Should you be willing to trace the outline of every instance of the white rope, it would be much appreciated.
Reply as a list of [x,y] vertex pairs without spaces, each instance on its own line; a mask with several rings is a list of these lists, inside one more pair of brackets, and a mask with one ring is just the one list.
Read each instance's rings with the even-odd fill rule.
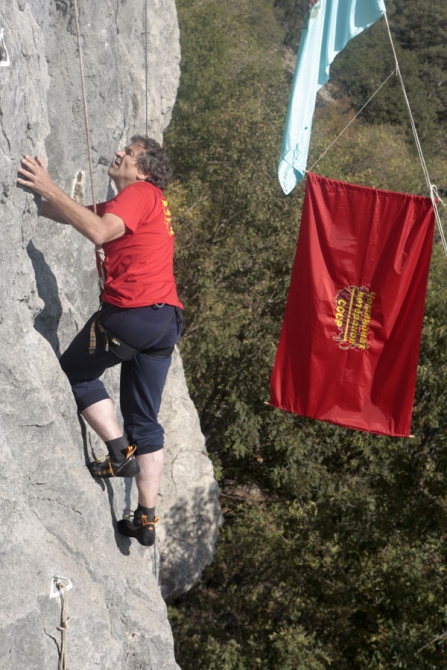
[[437,205],[437,187],[431,183],[429,172],[424,158],[422,149],[406,91],[399,65],[396,52],[391,33],[386,10],[384,16],[393,53],[395,61],[397,75],[398,75],[409,115],[412,130],[421,164],[429,191],[435,215],[436,221],[445,253],[447,257],[447,243],[442,225]]
[[[89,125],[86,94],[85,87],[85,80],[83,62],[79,21],[77,0],[73,0],[75,15],[80,69],[82,93],[83,98],[84,118],[86,135],[89,170],[91,186],[93,212],[97,214],[96,198],[95,194],[93,172]],[[101,295],[105,284],[105,271],[104,267],[105,255],[102,245],[95,245],[95,249],[99,264],[100,272],[98,282]]]
[[307,170],[304,172],[310,172],[320,161],[338,140],[363,111],[366,107],[393,75],[396,74],[396,70],[393,70],[383,83],[379,87],[375,92],[350,121],[337,137],[334,140],[320,156],[314,164]]
[[314,168],[345,132],[392,76],[396,73],[399,79],[410,119],[411,126],[421,164],[429,192],[441,240],[446,255],[447,257],[447,242],[440,217],[437,205],[438,201],[445,205],[439,196],[436,185],[432,184],[421,146],[413,116],[403,80],[399,65],[395,48],[392,37],[386,11],[385,11],[384,16],[389,37],[395,61],[395,68],[376,91],[362,107],[341,132],[321,155],[317,160],[306,172],[310,172]]
[[447,207],[447,206],[439,195],[437,187],[438,186],[432,185],[433,192],[436,199],[445,207]]
[[90,144],[90,135],[87,108],[87,102],[85,88],[85,78],[84,74],[82,53],[80,31],[79,24],[77,0],[73,0],[75,15],[76,26],[78,46],[81,77],[81,82],[83,99],[85,127],[86,133],[88,157],[90,176],[92,196],[93,206],[93,210],[95,214],[97,213],[96,204],[96,200],[94,188],[92,158]]

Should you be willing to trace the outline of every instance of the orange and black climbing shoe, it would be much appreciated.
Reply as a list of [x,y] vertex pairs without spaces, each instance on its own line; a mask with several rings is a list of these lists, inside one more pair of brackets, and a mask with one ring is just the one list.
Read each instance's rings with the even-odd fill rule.
[[155,525],[159,520],[158,516],[154,517],[151,522],[146,515],[136,516],[138,515],[131,513],[133,514],[126,515],[122,520],[118,521],[118,529],[121,534],[130,537],[136,538],[141,545],[148,547],[152,546],[155,542]]
[[88,468],[93,476],[102,478],[117,477],[133,477],[140,473],[140,468],[138,463],[134,456],[136,449],[136,445],[132,445],[127,448],[125,459],[120,462],[115,462],[109,455],[104,459],[99,459],[88,464]]

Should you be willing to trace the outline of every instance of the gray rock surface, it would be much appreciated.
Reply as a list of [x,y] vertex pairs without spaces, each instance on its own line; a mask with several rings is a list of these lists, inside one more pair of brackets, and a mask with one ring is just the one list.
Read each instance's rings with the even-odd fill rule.
[[[78,58],[72,0],[5,0],[0,11],[0,23],[12,64],[0,68],[0,274],[2,301],[0,307],[0,462],[1,466],[0,513],[2,536],[0,543],[0,669],[50,670],[59,666],[61,598],[49,598],[54,575],[68,577],[74,586],[67,594],[68,632],[68,667],[72,670],[107,669],[122,670],[170,670],[176,668],[171,631],[156,575],[160,571],[160,585],[166,598],[190,588],[212,556],[220,515],[212,469],[184,378],[180,355],[176,351],[163,401],[162,418],[166,431],[167,463],[160,497],[157,553],[116,534],[115,521],[136,500],[131,481],[93,481],[84,463],[105,452],[102,445],[78,420],[68,384],[56,359],[98,303],[92,245],[70,228],[37,218],[35,197],[15,184],[21,154],[38,154],[47,160],[53,179],[68,192],[91,201]],[[145,131],[146,105],[144,31],[144,0],[78,0],[83,47],[96,195],[99,201],[111,194],[106,171],[113,152],[135,132]],[[149,134],[159,140],[170,118],[179,77],[179,42],[174,0],[148,0],[148,104]],[[105,383],[116,394],[117,371],[111,372]]]

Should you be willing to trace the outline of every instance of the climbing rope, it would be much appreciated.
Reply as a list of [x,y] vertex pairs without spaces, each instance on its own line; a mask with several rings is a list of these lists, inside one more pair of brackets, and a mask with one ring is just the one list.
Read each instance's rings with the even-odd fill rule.
[[67,634],[70,617],[67,616],[67,590],[65,585],[60,581],[56,579],[55,584],[59,592],[61,600],[61,620],[60,625],[57,629],[61,631],[61,643],[58,670],[67,670]]
[[[84,117],[87,145],[88,159],[91,187],[93,211],[97,214],[96,200],[94,186],[93,170],[88,115],[87,103],[85,85],[85,77],[84,73],[81,40],[79,24],[79,16],[77,0],[73,0],[75,15],[77,37],[80,69],[82,94],[83,99]],[[99,245],[95,245],[95,249],[99,263],[100,272],[99,281],[99,289],[101,294],[104,288],[105,282],[105,268],[104,270],[105,255],[103,247]]]
[[148,135],[148,5],[147,0],[145,0],[145,15],[144,19],[145,41],[145,107],[146,135]]
[[85,87],[85,77],[84,73],[81,40],[79,24],[79,17],[77,0],[73,0],[75,16],[77,37],[79,57],[80,70],[84,112],[84,118],[86,134],[89,168],[92,194],[93,208],[95,215],[96,213],[96,200],[94,188],[93,171],[92,159],[90,141],[90,134],[88,118],[87,103]]

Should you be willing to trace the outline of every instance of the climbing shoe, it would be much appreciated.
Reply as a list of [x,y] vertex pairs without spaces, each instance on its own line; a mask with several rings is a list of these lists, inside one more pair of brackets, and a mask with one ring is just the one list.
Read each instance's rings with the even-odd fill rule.
[[122,520],[118,521],[118,530],[124,536],[136,538],[141,545],[148,547],[152,546],[155,542],[155,525],[159,519],[158,515],[150,521],[146,515],[136,516],[135,514],[131,514],[125,516]]
[[123,461],[119,462],[115,461],[109,456],[104,459],[99,459],[93,462],[89,463],[88,468],[93,476],[102,478],[117,477],[134,477],[141,471],[138,463],[134,456],[137,447],[133,445],[128,447]]

